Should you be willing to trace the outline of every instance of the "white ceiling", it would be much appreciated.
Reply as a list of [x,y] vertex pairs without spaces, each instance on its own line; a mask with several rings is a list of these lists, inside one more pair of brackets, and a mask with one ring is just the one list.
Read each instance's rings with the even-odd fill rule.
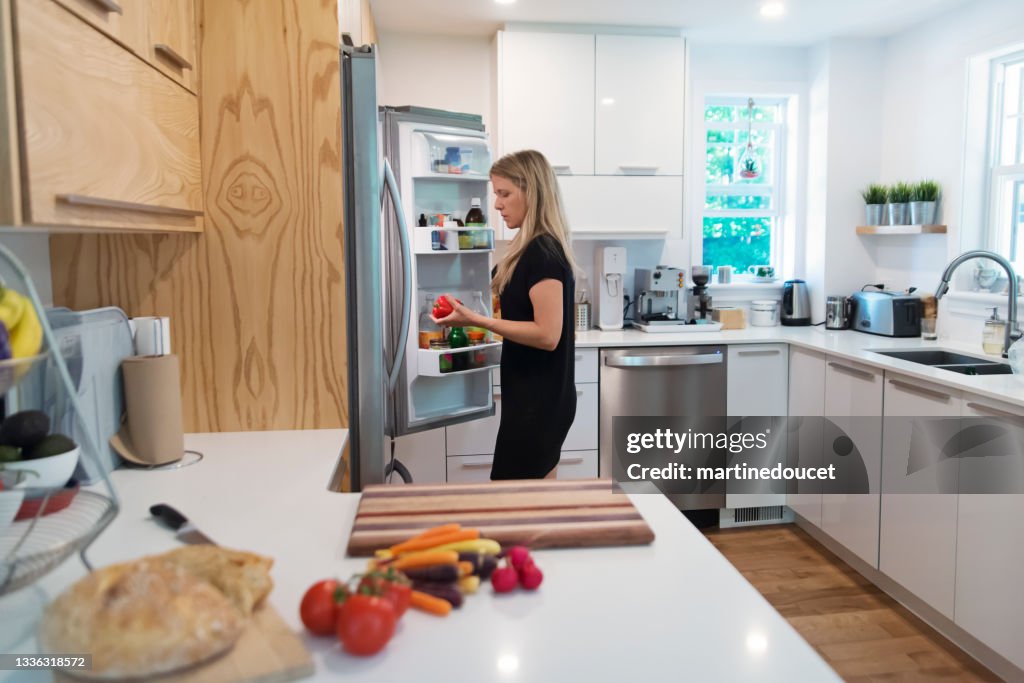
[[763,19],[758,12],[763,0],[517,0],[512,4],[503,5],[491,0],[370,0],[378,30],[412,33],[489,36],[508,22],[528,22],[682,28],[685,35],[696,41],[790,45],[810,45],[831,37],[862,36],[888,36],[961,5],[985,0],[783,0],[787,10],[783,17],[772,20]]

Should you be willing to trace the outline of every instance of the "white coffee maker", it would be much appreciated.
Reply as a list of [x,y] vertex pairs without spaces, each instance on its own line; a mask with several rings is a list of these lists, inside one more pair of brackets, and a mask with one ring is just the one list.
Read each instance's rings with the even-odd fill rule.
[[595,273],[595,316],[597,328],[604,330],[614,330],[623,328],[623,285],[626,269],[626,249],[622,247],[598,247],[596,251]]

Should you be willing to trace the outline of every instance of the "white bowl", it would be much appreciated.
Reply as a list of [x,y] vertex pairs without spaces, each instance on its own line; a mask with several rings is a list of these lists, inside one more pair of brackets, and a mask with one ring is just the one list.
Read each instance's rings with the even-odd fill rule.
[[24,496],[24,491],[15,489],[6,490],[0,491],[0,532],[2,532],[13,520],[21,506]]
[[0,467],[6,470],[24,471],[27,475],[14,488],[60,488],[65,486],[73,474],[80,455],[80,448],[77,447],[64,453],[35,459],[3,463]]

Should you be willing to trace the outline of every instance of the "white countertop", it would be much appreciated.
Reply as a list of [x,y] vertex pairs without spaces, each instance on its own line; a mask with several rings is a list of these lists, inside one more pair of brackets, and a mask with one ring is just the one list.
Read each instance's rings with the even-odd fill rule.
[[927,341],[920,338],[893,338],[866,334],[850,330],[827,330],[822,327],[777,327],[749,327],[739,330],[725,330],[717,332],[647,333],[633,329],[614,331],[594,330],[576,333],[576,348],[587,348],[732,344],[787,343],[855,361],[867,365],[1014,404],[1024,408],[1024,376],[1005,375],[969,376],[920,364],[879,355],[870,350],[944,349],[1004,363],[998,356],[985,356],[979,344],[964,344],[947,340]]
[[[651,546],[537,551],[534,556],[546,576],[541,590],[497,596],[486,586],[446,619],[409,610],[385,651],[371,658],[354,658],[343,653],[332,638],[311,638],[302,630],[297,607],[306,588],[317,579],[349,576],[365,568],[365,560],[345,558],[346,543],[359,495],[331,493],[326,488],[347,433],[343,429],[294,432],[260,432],[187,435],[186,445],[205,454],[203,462],[174,471],[117,471],[112,479],[122,501],[122,512],[95,543],[88,556],[98,566],[176,547],[173,535],[149,519],[148,506],[159,501],[175,505],[213,539],[225,545],[274,556],[272,603],[295,631],[302,632],[317,664],[316,680],[383,681],[526,681],[697,680],[818,681],[839,680],[826,663],[694,527],[661,495],[630,495],[658,538]],[[0,652],[27,653],[34,651],[34,623],[42,606],[85,572],[76,556],[31,587],[0,599]],[[46,672],[0,672],[0,680],[48,680]]]

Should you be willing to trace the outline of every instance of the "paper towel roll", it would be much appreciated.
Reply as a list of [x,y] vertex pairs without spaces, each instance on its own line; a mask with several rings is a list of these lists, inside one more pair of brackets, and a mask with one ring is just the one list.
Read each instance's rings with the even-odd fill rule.
[[111,440],[111,445],[125,459],[141,464],[156,465],[163,464],[181,459],[184,453],[184,439],[181,402],[179,362],[176,355],[136,356],[125,359],[121,364],[125,389],[126,423]]

